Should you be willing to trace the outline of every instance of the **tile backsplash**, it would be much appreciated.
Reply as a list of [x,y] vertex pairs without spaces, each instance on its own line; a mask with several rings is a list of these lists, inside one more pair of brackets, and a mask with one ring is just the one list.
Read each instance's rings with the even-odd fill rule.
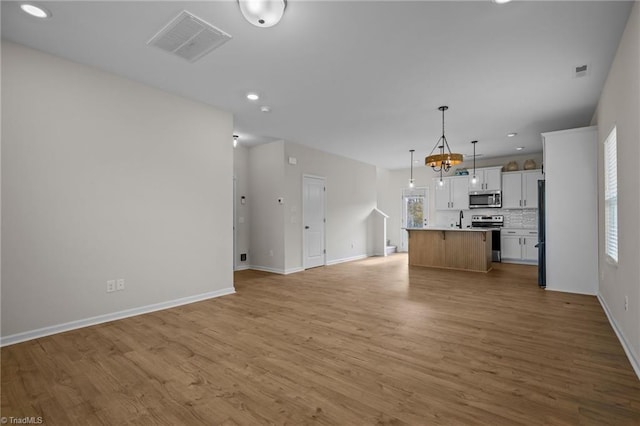
[[[504,215],[504,226],[511,228],[537,228],[537,219],[538,209],[476,209],[472,210],[464,210],[463,227],[471,226],[471,215]],[[458,221],[459,213],[455,211],[436,211],[435,218],[430,220],[430,224],[442,226],[452,226]]]
[[538,209],[526,209],[522,210],[520,209],[512,210],[508,209],[504,209],[500,214],[504,214],[505,221],[504,226],[511,228],[537,228],[537,217]]

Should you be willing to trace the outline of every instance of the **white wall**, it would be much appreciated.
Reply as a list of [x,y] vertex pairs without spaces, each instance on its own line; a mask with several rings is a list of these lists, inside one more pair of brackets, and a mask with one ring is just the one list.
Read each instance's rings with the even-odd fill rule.
[[[235,208],[235,223],[236,233],[235,260],[236,270],[247,269],[251,263],[249,248],[250,248],[250,223],[251,201],[249,197],[249,191],[250,187],[249,178],[249,149],[240,144],[233,150],[234,162],[234,173],[236,189]],[[241,261],[239,256],[243,253],[247,254],[247,261]],[[245,196],[245,204],[241,203],[241,196]]]
[[[640,251],[640,228],[638,224],[640,216],[640,26],[640,4],[635,2],[603,90],[597,110],[595,120],[598,126],[598,175],[600,200],[599,201],[599,265],[601,273],[599,287],[601,300],[608,310],[613,324],[635,365],[636,372],[640,377],[640,262],[638,262]],[[606,259],[604,244],[604,215],[603,142],[615,124],[617,128],[619,257],[618,265],[611,265]],[[624,296],[629,298],[629,310],[624,310]]]
[[[249,148],[250,202],[250,251],[252,268],[279,273],[292,273],[303,269],[303,229],[302,182],[304,174],[325,177],[327,190],[326,209],[326,259],[328,264],[370,255],[368,236],[368,218],[376,203],[376,170],[374,166],[320,151],[290,142],[279,141]],[[288,157],[296,157],[297,165],[288,164]],[[278,198],[283,198],[284,204],[278,204]]]
[[[377,169],[378,198],[378,208],[390,216],[387,222],[387,238],[391,240],[392,245],[401,246],[402,208],[402,190],[407,188],[410,175],[410,168],[395,170]],[[428,219],[430,224],[449,224],[451,220],[457,221],[458,212],[445,212],[435,210],[435,189],[432,180],[440,176],[431,169],[424,166],[423,157],[416,156],[420,163],[414,166],[415,187],[428,187],[429,205]],[[532,159],[536,162],[538,169],[542,164],[542,153],[528,154],[504,157],[481,159],[476,160],[476,168],[496,166],[501,165],[505,167],[511,161],[516,161],[521,171],[524,163],[527,159]],[[472,173],[473,162],[464,162],[442,176],[452,176],[456,168],[467,168]],[[463,222],[464,226],[470,225],[470,213],[466,210]],[[409,159],[409,152],[406,157]]]
[[[286,187],[285,225],[286,239],[286,271],[296,270],[303,267],[302,254],[302,182],[304,174],[326,177],[326,199],[326,249],[327,253],[326,262],[330,264],[349,259],[371,255],[371,243],[368,239],[368,218],[371,212],[376,206],[376,170],[375,166],[313,149],[286,141],[284,148]],[[297,165],[288,164],[288,157],[296,157]]]
[[278,204],[278,198],[285,196],[284,145],[283,140],[253,147],[249,151],[249,198],[247,202],[251,204],[250,213],[250,244],[251,266],[256,269],[279,273],[283,273],[285,266],[285,240],[284,217],[284,206]]
[[598,287],[597,182],[597,139],[595,126],[556,132],[544,133],[545,180],[546,274],[546,289],[566,292],[596,295]]
[[[232,242],[232,118],[230,114],[119,77],[11,43],[2,43],[2,336],[5,343],[20,334],[65,323],[190,297],[203,297],[233,291]],[[106,280],[125,278],[126,290],[106,294]]]

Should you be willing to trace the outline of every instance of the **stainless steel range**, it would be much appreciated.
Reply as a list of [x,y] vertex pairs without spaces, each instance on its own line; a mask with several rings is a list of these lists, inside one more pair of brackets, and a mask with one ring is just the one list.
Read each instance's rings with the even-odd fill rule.
[[504,226],[504,215],[472,215],[471,226],[475,228],[494,228],[492,231],[492,261],[497,262],[501,262],[501,247],[500,228]]
[[504,215],[472,215],[471,223],[472,227],[495,228],[499,228],[504,226]]

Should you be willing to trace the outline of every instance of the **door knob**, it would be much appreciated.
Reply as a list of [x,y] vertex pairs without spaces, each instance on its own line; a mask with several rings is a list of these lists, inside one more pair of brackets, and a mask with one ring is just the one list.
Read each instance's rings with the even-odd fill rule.
[[305,226],[305,229],[309,229],[310,227],[309,226]]

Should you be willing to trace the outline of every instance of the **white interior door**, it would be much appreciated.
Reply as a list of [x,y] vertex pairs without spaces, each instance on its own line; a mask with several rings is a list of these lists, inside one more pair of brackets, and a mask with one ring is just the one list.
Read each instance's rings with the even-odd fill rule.
[[304,268],[307,269],[325,265],[326,256],[325,245],[325,179],[320,177],[303,176],[303,250]]

